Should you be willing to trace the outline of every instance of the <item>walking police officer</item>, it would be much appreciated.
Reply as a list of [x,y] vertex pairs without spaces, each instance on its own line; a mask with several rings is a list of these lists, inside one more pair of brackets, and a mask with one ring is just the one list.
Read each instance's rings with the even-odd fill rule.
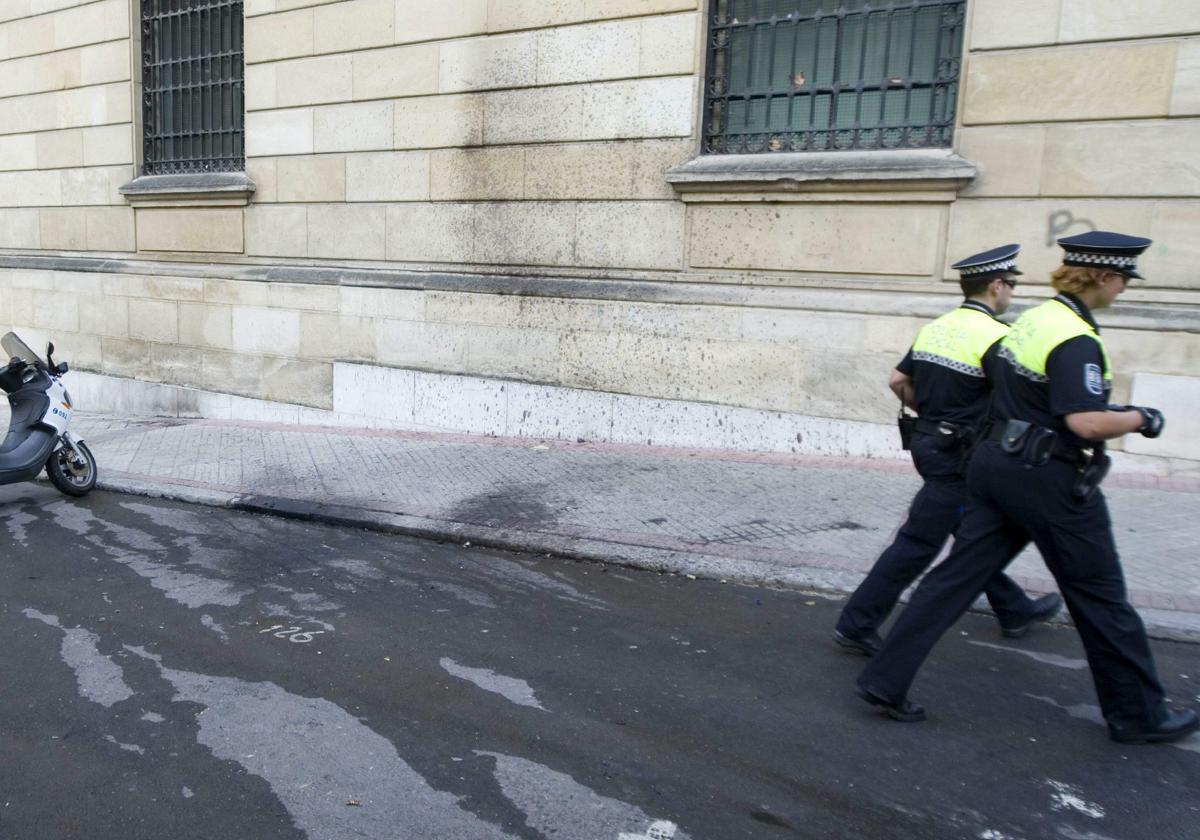
[[1065,251],[1063,264],[1051,277],[1058,296],[1025,313],[1002,340],[994,368],[990,429],[971,460],[967,482],[973,497],[948,559],[927,574],[881,649],[858,678],[859,696],[901,721],[923,720],[925,710],[905,697],[918,669],[938,639],[968,608],[981,588],[1032,540],[1058,583],[1085,649],[1110,738],[1125,743],[1174,741],[1200,728],[1200,720],[1192,710],[1168,710],[1141,620],[1128,602],[1105,500],[1098,487],[1110,463],[1103,442],[1136,431],[1152,439],[1162,432],[1164,416],[1154,408],[1109,405],[1113,372],[1092,311],[1109,306],[1137,273],[1136,258],[1151,244],[1148,239],[1098,231],[1058,240]]
[[[889,385],[905,406],[918,412],[917,420],[901,420],[902,430],[908,423],[911,435],[902,434],[924,484],[911,503],[907,519],[843,609],[833,634],[835,643],[846,649],[872,656],[882,644],[876,629],[884,622],[905,589],[931,565],[959,523],[967,498],[965,475],[966,458],[985,416],[991,389],[985,374],[985,359],[990,359],[1009,328],[995,317],[1008,309],[1020,272],[1015,264],[1020,247],[1012,243],[969,257],[951,266],[960,272],[960,284],[966,301],[922,328],[910,350],[891,375]],[[1006,637],[1022,637],[1033,622],[1050,617],[1061,607],[1061,598],[1054,593],[1032,601],[1015,582],[999,571],[984,590]]]

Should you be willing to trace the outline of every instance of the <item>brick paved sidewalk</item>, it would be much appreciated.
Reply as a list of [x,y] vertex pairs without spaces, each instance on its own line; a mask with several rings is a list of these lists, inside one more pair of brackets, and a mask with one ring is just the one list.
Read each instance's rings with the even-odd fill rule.
[[[386,528],[426,536],[617,562],[727,580],[845,591],[854,587],[892,535],[920,481],[908,464],[899,462],[471,437],[455,435],[204,420],[140,420],[78,415],[77,431],[88,439],[99,461],[103,487]],[[1200,640],[1200,479],[1115,475],[1106,484],[1132,600],[1158,634]],[[1015,577],[1033,591],[1052,591],[1053,582],[1036,553],[1027,552],[1011,567]]]

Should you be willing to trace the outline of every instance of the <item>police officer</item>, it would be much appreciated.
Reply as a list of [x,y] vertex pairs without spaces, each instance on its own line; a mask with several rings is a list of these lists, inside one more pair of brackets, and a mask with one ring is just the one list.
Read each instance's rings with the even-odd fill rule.
[[[968,493],[964,476],[966,457],[985,415],[991,388],[984,373],[985,359],[992,357],[1008,327],[994,317],[1007,311],[1020,272],[1015,264],[1020,246],[1011,243],[967,258],[951,266],[958,271],[965,302],[922,328],[910,350],[892,373],[889,386],[905,406],[919,413],[912,426],[909,448],[915,466],[924,481],[893,543],[886,549],[842,610],[832,638],[842,648],[872,656],[882,643],[876,631],[894,607],[903,591],[931,565],[960,521]],[[1015,582],[999,571],[984,590],[1006,637],[1022,637],[1033,622],[1050,617],[1061,608],[1061,598],[1054,593],[1032,601]]]
[[1153,439],[1163,431],[1164,416],[1154,408],[1109,405],[1113,372],[1092,312],[1112,304],[1131,278],[1139,278],[1135,259],[1151,244],[1149,239],[1099,231],[1058,240],[1065,252],[1062,266],[1051,276],[1057,296],[1023,315],[1001,342],[994,368],[990,429],[971,460],[967,481],[972,499],[949,558],[926,576],[882,647],[858,678],[858,695],[900,721],[923,720],[925,710],[905,697],[918,668],[941,635],[964,613],[983,586],[1032,540],[1058,583],[1086,651],[1100,705],[1112,739],[1123,743],[1172,742],[1200,728],[1195,711],[1167,709],[1141,619],[1129,604],[1104,497],[1097,487],[1109,465],[1103,442],[1135,431]]

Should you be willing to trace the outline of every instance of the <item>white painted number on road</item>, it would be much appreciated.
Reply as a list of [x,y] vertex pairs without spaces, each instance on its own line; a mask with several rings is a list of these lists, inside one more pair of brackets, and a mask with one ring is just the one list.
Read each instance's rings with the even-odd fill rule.
[[274,637],[282,639],[285,638],[294,643],[309,643],[313,641],[315,636],[327,632],[323,630],[316,630],[306,631],[301,627],[296,626],[288,627],[284,625],[277,624],[259,631],[262,634],[271,633]]
[[618,840],[672,840],[676,837],[677,827],[674,823],[664,820],[654,821],[645,834],[636,835],[624,832],[619,835]]

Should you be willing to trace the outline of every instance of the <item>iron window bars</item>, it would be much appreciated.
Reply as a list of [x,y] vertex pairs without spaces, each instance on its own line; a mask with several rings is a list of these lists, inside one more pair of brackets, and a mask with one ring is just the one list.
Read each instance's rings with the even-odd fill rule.
[[143,62],[143,175],[244,171],[243,42],[243,3],[239,0],[141,0],[141,27]]
[[710,0],[703,151],[707,153],[756,153],[949,147],[952,136],[960,71],[966,0]]

